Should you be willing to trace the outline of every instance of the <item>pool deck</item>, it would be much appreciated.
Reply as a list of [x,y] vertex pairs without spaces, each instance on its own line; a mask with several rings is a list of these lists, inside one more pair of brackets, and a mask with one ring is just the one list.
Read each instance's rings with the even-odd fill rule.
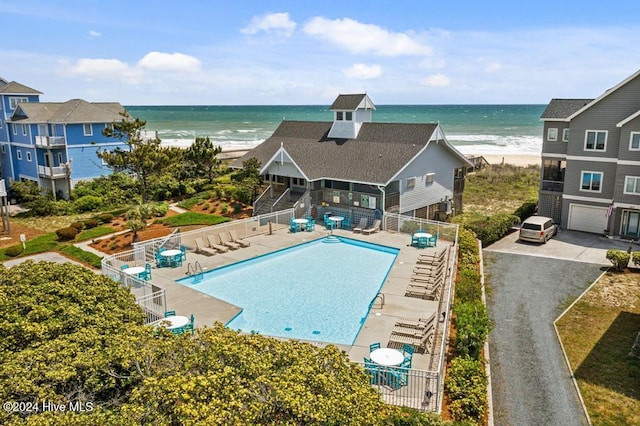
[[[425,318],[440,310],[447,310],[446,302],[442,308],[440,301],[426,300],[404,296],[408,284],[419,254],[440,251],[450,245],[449,241],[438,240],[438,248],[418,249],[409,245],[410,235],[389,233],[383,231],[368,235],[337,229],[333,234],[401,249],[380,291],[384,296],[384,305],[381,304],[381,296],[377,299],[369,313],[353,345],[338,345],[354,361],[363,361],[363,357],[369,357],[369,345],[374,342],[381,342],[382,346],[386,346],[396,321],[400,318]],[[153,284],[166,289],[168,309],[175,310],[181,315],[194,314],[196,327],[211,325],[216,321],[227,323],[242,309],[177,283],[174,281],[187,277],[188,264],[198,262],[205,271],[213,269],[327,236],[330,232],[317,225],[316,231],[291,233],[287,230],[276,231],[271,234],[262,234],[246,239],[252,244],[248,247],[208,256],[189,251],[183,266],[175,268],[152,268]],[[439,321],[436,328],[436,336],[431,354],[415,354],[413,358],[413,368],[430,370],[435,367],[432,357],[439,356],[440,348],[435,343],[440,341],[445,323]],[[449,283],[448,274],[445,284],[445,296]],[[443,318],[440,311],[438,319]],[[322,278],[318,277],[319,284]]]

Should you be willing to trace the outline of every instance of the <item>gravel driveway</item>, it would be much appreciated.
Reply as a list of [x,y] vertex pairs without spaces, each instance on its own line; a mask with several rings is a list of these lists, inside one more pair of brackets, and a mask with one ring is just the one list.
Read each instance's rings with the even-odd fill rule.
[[501,252],[485,251],[485,272],[487,279],[488,305],[491,319],[495,322],[490,337],[490,354],[493,396],[494,425],[528,425],[563,426],[587,424],[581,406],[553,328],[553,322],[563,310],[585,290],[602,272],[603,265],[553,258]]

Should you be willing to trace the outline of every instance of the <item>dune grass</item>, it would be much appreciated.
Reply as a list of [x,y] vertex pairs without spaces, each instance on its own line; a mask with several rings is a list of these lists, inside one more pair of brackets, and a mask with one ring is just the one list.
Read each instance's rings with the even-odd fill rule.
[[640,358],[633,358],[629,353],[637,333],[640,332],[640,274],[636,272],[620,274],[607,273],[557,323],[558,330],[589,414],[594,425],[640,425]]

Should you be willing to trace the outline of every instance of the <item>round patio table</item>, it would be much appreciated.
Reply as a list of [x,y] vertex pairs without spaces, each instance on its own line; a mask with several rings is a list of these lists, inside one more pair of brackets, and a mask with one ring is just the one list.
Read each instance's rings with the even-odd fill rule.
[[391,348],[379,348],[371,352],[370,355],[371,360],[380,365],[389,366],[395,366],[399,365],[404,361],[404,357],[403,353],[395,349]]
[[[177,315],[169,316],[161,319],[152,323],[156,326],[161,326],[166,328],[170,330],[186,326],[190,322],[189,317]],[[163,322],[167,322],[170,324],[163,324]]]

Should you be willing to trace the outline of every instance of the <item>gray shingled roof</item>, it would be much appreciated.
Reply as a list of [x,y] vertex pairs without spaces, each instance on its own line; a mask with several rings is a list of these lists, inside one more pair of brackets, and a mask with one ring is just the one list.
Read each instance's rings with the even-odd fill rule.
[[438,124],[374,123],[364,122],[356,139],[339,139],[327,138],[333,122],[283,121],[270,138],[234,162],[232,166],[241,168],[242,162],[254,157],[264,166],[277,152],[281,145],[310,180],[316,180],[322,178],[374,184],[385,184],[415,156],[424,148]]
[[79,99],[74,99],[61,103],[44,102],[36,103],[21,103],[9,122],[32,123],[107,123],[117,121],[121,121],[123,117],[118,114],[125,109],[118,103],[92,103]]
[[566,119],[574,113],[582,108],[589,103],[593,101],[593,99],[552,99],[541,116],[541,119]]
[[365,94],[347,94],[343,95],[339,95],[330,107],[330,110],[343,110],[352,111],[356,110],[362,101],[367,95]]
[[21,84],[14,81],[12,81],[0,86],[0,94],[43,94],[40,92],[27,86]]

